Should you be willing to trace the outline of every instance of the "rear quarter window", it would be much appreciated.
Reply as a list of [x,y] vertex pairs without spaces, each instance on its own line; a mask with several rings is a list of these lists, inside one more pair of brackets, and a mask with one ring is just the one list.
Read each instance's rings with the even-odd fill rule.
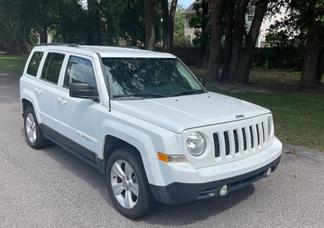
[[35,77],[37,76],[37,72],[42,58],[44,53],[42,52],[37,52],[39,51],[35,52],[34,52],[29,63],[27,70],[27,74]]

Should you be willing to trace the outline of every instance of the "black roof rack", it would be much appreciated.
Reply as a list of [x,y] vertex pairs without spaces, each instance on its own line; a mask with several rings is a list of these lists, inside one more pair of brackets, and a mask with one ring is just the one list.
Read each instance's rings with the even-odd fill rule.
[[62,46],[75,47],[79,47],[79,45],[74,43],[42,43],[35,46]]
[[122,48],[132,49],[136,49],[140,50],[141,48],[137,46],[129,46],[125,45],[127,46],[118,45],[113,47]]

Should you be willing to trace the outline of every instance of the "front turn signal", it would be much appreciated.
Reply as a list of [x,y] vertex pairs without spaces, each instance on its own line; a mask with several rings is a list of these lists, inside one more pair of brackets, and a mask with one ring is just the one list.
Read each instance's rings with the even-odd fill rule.
[[180,154],[168,154],[161,152],[156,153],[158,154],[158,159],[162,161],[167,163],[170,162],[185,162],[187,161],[184,155]]

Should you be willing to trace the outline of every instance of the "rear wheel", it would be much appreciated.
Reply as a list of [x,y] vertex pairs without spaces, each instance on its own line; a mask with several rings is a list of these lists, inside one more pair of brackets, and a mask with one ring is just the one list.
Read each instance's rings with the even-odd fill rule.
[[39,149],[45,147],[48,143],[48,141],[44,138],[34,112],[34,109],[30,106],[28,106],[25,111],[24,116],[24,128],[25,138],[27,142],[31,147],[35,149]]
[[154,206],[154,200],[149,186],[141,159],[137,155],[135,150],[123,148],[115,150],[109,158],[107,162],[106,175],[106,180],[110,197],[112,200],[114,205],[119,212],[129,218],[138,218],[146,215],[151,212]]

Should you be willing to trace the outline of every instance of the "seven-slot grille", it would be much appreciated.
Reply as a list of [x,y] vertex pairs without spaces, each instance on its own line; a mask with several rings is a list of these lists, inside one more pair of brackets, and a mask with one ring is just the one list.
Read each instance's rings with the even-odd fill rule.
[[246,153],[260,149],[264,146],[269,138],[270,134],[270,125],[267,121],[263,121],[258,123],[234,129],[217,132],[213,134],[215,153],[215,157],[228,157],[238,155],[242,153]]

